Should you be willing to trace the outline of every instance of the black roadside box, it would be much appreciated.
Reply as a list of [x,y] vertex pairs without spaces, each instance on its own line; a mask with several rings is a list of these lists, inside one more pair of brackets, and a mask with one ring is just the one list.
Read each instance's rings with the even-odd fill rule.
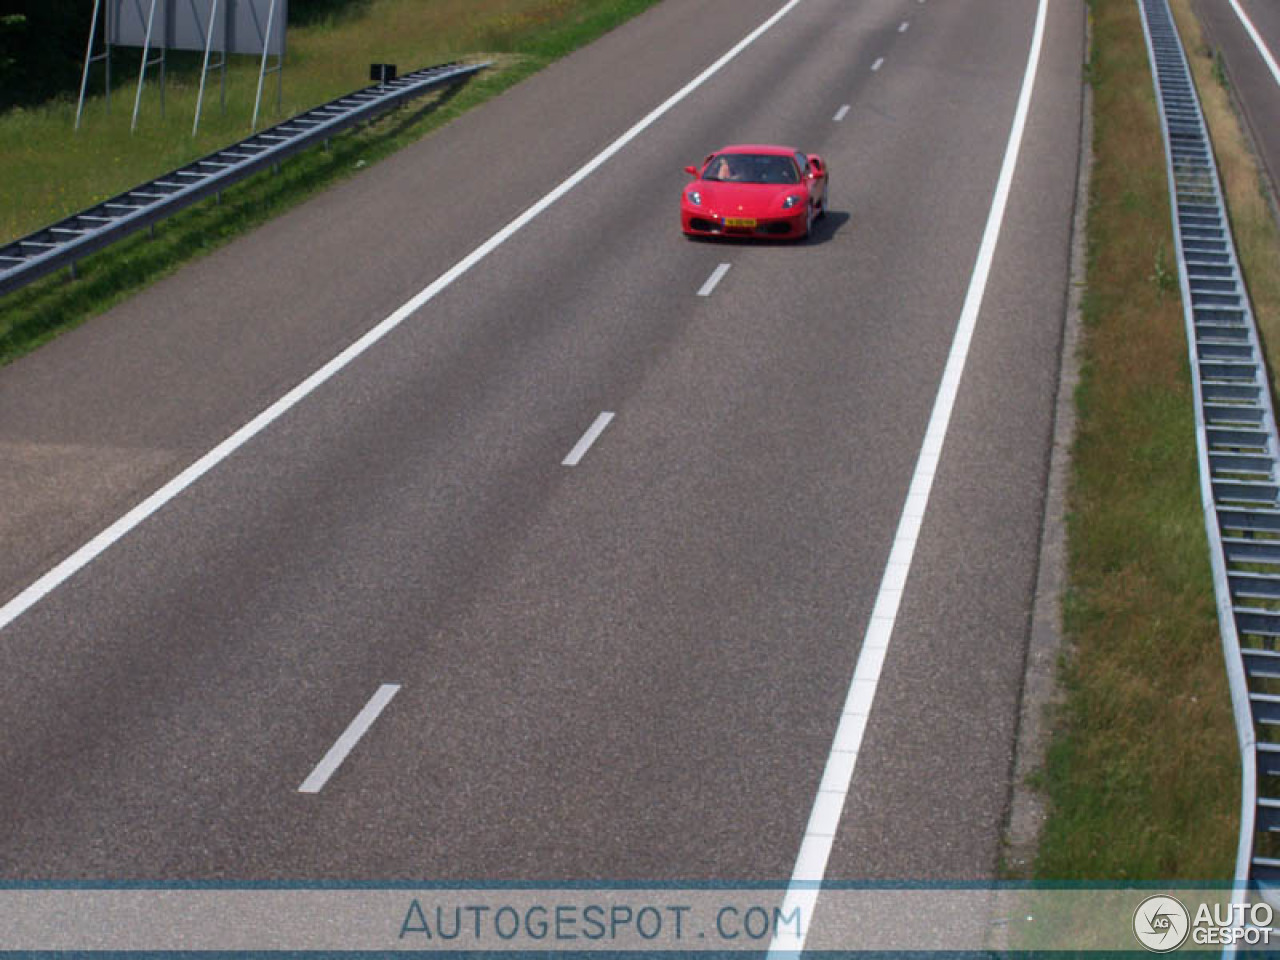
[[371,64],[370,73],[370,79],[381,84],[385,84],[395,80],[397,77],[397,69],[395,64]]

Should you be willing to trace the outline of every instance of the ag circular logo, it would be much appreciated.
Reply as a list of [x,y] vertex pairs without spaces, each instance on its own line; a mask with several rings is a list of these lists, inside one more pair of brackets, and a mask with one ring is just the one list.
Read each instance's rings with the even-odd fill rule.
[[1183,944],[1189,934],[1190,916],[1182,903],[1174,897],[1166,895],[1157,895],[1146,898],[1138,907],[1133,918],[1134,935],[1146,949],[1158,953],[1171,952]]

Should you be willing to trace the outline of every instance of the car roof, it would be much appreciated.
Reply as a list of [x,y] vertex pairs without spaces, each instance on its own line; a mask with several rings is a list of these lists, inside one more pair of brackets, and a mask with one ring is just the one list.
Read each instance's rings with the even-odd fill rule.
[[787,146],[756,144],[739,144],[722,147],[716,154],[737,153],[791,156],[800,151]]

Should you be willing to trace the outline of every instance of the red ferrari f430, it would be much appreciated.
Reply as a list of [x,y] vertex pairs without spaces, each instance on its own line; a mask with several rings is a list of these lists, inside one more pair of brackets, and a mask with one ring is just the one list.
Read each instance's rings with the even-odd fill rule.
[[788,147],[767,145],[730,145],[708,156],[699,167],[689,166],[684,169],[695,179],[685,187],[681,199],[681,219],[683,232],[690,237],[742,237],[803,239],[809,235],[814,221],[825,215],[827,206],[828,171],[821,157]]

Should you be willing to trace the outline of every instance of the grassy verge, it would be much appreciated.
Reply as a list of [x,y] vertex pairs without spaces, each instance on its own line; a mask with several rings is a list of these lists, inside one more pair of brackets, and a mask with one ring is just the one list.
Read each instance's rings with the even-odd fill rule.
[[[158,225],[154,240],[141,234],[80,262],[77,281],[70,282],[66,270],[0,299],[0,364],[16,358],[63,331],[104,310],[188,260],[209,251],[422,136],[650,6],[653,0],[410,0],[368,0],[291,31],[282,116],[290,116],[366,84],[369,62],[396,62],[403,71],[455,58],[495,58],[498,64],[455,93],[397,111],[365,129],[337,138],[328,152],[316,149],[286,162],[278,174],[264,173],[224,192],[220,205],[209,200]],[[129,134],[133,87],[117,88],[108,114],[100,98],[86,105],[86,121],[79,135],[72,132],[76,104],[64,100],[36,110],[12,110],[0,118],[0,242],[21,236],[248,135],[257,67],[245,60],[229,73],[227,115],[218,113],[216,91],[207,102],[199,138],[190,136],[198,79],[189,62],[176,57],[167,90],[166,117],[161,118],[155,92],[147,92],[137,134]]]
[[1065,695],[1043,777],[1050,808],[1035,870],[1041,879],[1222,879],[1232,875],[1237,831],[1239,775],[1235,736],[1220,649],[1198,489],[1192,398],[1170,219],[1163,149],[1138,7],[1132,0],[1091,0],[1093,39],[1089,77],[1094,97],[1094,163],[1089,201],[1087,294],[1084,303],[1077,434],[1068,511],[1069,587],[1063,609],[1069,649],[1062,671]]

